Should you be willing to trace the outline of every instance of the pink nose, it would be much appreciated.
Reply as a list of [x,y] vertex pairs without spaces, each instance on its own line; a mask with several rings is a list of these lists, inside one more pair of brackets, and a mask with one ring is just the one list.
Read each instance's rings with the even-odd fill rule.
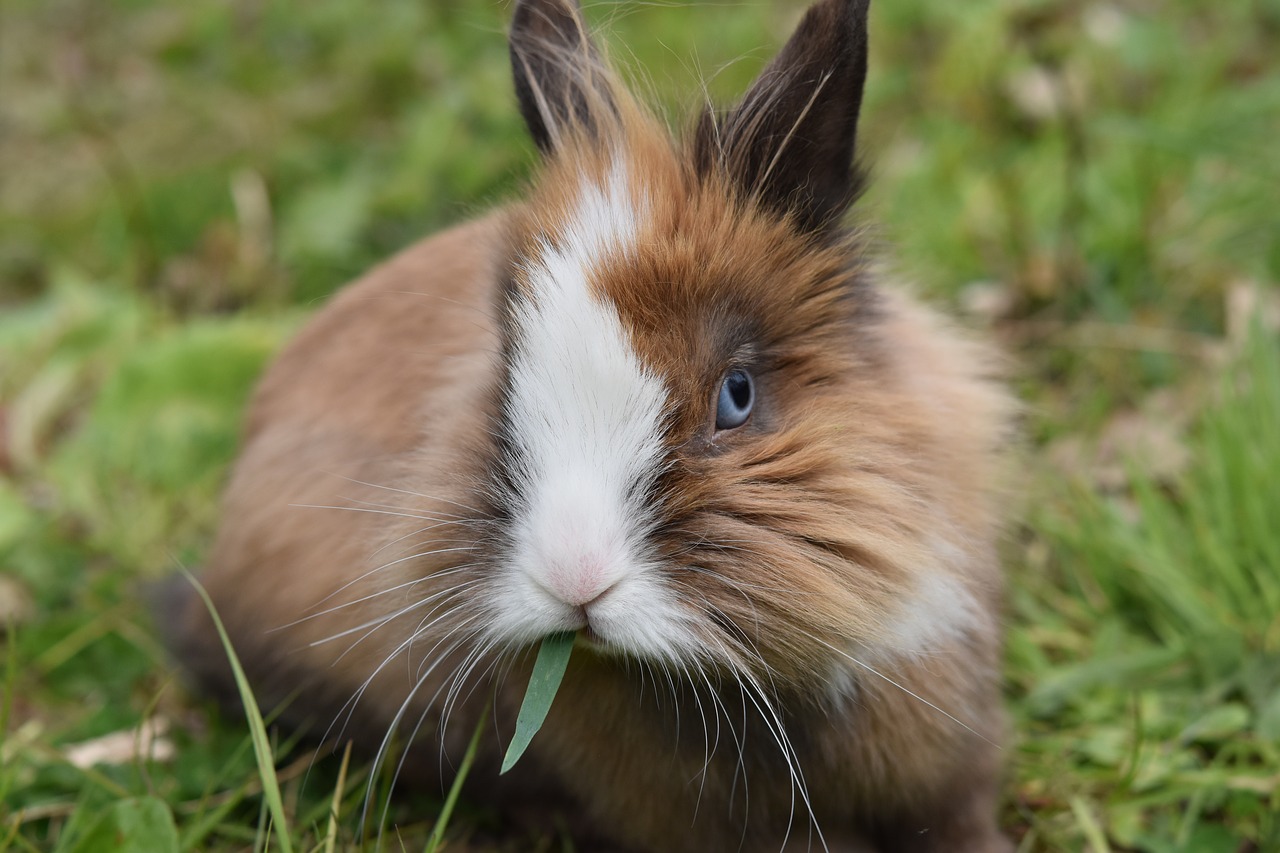
[[601,561],[590,559],[583,559],[574,564],[553,566],[546,576],[546,587],[558,600],[575,607],[585,607],[600,599],[612,588],[614,581],[605,571]]

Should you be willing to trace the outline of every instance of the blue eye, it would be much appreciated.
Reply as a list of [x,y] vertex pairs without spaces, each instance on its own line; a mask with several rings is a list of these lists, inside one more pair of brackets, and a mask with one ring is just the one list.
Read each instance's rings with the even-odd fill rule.
[[718,394],[715,427],[719,430],[735,429],[745,423],[751,413],[754,402],[754,384],[750,375],[745,370],[735,369],[725,375]]

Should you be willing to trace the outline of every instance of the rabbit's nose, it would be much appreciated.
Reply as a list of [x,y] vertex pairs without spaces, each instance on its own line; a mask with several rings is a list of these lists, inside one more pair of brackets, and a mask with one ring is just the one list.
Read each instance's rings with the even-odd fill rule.
[[585,617],[588,608],[608,594],[617,582],[616,574],[607,570],[606,560],[594,555],[586,555],[577,559],[569,560],[550,566],[545,576],[544,587],[555,597],[566,604],[581,609]]

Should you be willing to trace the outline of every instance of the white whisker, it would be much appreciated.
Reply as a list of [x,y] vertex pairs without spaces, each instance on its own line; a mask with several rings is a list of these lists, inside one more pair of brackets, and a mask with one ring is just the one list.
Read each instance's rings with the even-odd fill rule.
[[872,667],[848,653],[825,641],[806,632],[806,635],[847,659],[857,666],[865,670],[949,719],[992,746],[1002,750],[1001,746],[955,716]]
[[414,512],[414,513],[366,507],[337,505],[291,503],[287,505],[292,508],[302,508],[336,510],[416,519],[426,521],[436,521],[440,519]]
[[[268,633],[284,630],[323,616],[335,613],[345,608],[360,604],[391,593],[425,583],[431,580],[475,568],[478,564],[465,564],[410,580],[324,610],[309,614],[289,623],[269,629]],[[316,603],[322,604],[354,583],[392,564],[374,570],[346,584]],[[313,641],[310,645],[315,646],[360,630],[361,626],[356,626],[319,641]],[[413,555],[407,559],[423,555]]]
[[[382,627],[425,605],[430,604],[438,599],[442,599],[441,604],[450,599],[458,596],[460,592],[479,583],[479,578],[414,601],[402,608],[388,614],[384,614],[366,622],[324,638],[311,642],[311,646],[319,646],[364,630],[370,630],[352,643],[334,662],[336,664],[366,639]],[[428,619],[440,607],[438,603],[423,619]]]
[[336,473],[329,472],[334,476],[352,483],[378,489],[410,495],[432,501],[436,501],[457,507],[478,515],[483,515],[482,511],[474,507],[456,501],[406,489],[372,483]]

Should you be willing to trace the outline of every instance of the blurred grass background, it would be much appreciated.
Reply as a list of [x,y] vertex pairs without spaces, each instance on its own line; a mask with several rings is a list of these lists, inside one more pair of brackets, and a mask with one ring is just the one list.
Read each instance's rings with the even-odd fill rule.
[[[860,147],[875,179],[861,206],[903,275],[1007,347],[1027,409],[1024,497],[1009,538],[1008,689],[1016,730],[1003,820],[1025,851],[1280,851],[1280,3],[1275,0],[876,0],[872,13],[873,61]],[[244,723],[215,717],[182,692],[146,615],[145,583],[199,562],[216,520],[216,495],[235,450],[241,406],[266,360],[330,292],[371,264],[422,235],[514,196],[536,160],[513,107],[503,34],[510,4],[480,1],[4,0],[0,7],[0,611],[3,696],[0,719],[0,850],[260,849],[273,843]],[[703,79],[722,101],[742,90],[798,19],[803,2],[606,3],[588,6],[614,54],[674,117],[688,114]],[[366,772],[355,766],[340,784],[336,758],[284,749],[279,773],[295,845],[315,850],[326,841],[330,800],[340,803],[335,845],[357,847]],[[440,799],[394,801],[387,843],[422,848]],[[491,817],[464,807],[448,830],[455,844],[484,836]]]

